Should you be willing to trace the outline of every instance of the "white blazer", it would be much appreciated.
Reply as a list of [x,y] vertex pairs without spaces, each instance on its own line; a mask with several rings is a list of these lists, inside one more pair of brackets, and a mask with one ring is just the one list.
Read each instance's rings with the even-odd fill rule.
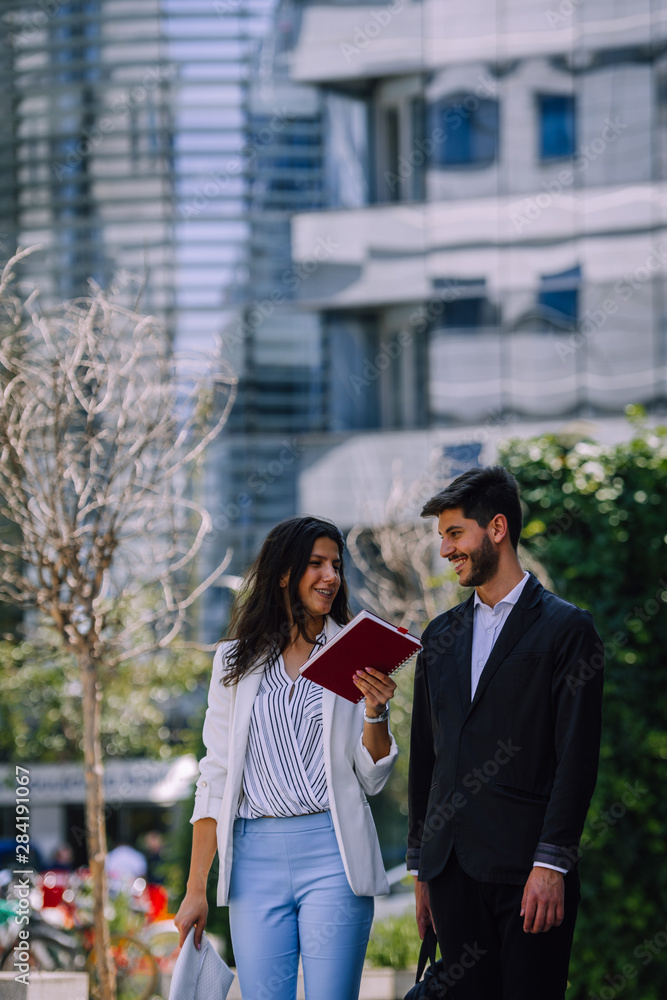
[[[385,785],[396,759],[397,747],[392,735],[389,755],[375,763],[362,742],[364,701],[356,705],[323,688],[322,705],[325,773],[333,823],[347,878],[356,895],[382,895],[389,891],[375,827],[366,795],[376,794]],[[200,777],[197,782],[192,822],[207,816],[217,817],[217,838],[219,862],[217,905],[226,905],[228,900],[233,848],[233,824],[236,817],[241,788],[252,707],[263,673],[263,668],[254,669],[235,684],[226,687],[222,682],[224,658],[232,643],[226,641],[218,647],[214,659],[203,737],[207,752],[200,762]],[[327,640],[341,628],[328,618],[326,624]]]

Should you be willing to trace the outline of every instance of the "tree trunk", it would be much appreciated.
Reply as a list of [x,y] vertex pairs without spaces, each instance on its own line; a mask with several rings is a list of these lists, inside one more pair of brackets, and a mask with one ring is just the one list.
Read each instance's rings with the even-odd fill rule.
[[82,677],[83,691],[84,757],[87,846],[93,886],[93,906],[96,962],[99,987],[99,1000],[116,1000],[116,978],[110,950],[110,935],[106,915],[108,896],[105,863],[107,850],[105,816],[104,779],[100,734],[101,705],[97,679],[97,664],[89,650],[79,651],[78,658]]

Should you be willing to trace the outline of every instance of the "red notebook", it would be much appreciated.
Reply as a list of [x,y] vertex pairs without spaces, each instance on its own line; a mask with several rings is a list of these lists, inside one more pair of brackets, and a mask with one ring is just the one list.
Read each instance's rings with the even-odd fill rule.
[[365,610],[358,614],[303,665],[300,672],[309,679],[352,702],[359,702],[364,697],[353,681],[356,670],[374,667],[389,675],[422,649],[420,641],[408,632]]

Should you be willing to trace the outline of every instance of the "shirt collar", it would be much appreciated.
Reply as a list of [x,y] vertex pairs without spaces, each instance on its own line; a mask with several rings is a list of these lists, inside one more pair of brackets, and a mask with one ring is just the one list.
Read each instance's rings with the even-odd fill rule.
[[529,577],[529,574],[526,570],[523,577],[517,585],[500,601],[492,608],[482,602],[478,595],[477,591],[475,591],[474,598],[474,605],[475,611],[479,606],[491,613],[495,613],[498,608],[502,605],[508,605],[512,606],[516,604]]

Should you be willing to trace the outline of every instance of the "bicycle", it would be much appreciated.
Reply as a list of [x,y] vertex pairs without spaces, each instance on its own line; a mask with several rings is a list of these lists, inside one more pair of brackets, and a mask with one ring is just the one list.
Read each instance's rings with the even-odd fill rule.
[[[75,953],[75,945],[69,937],[42,919],[38,908],[39,900],[38,892],[33,884],[30,890],[29,898],[31,906],[29,929],[29,948],[21,948],[21,964],[27,964],[30,969],[52,971],[70,967]],[[11,894],[12,873],[4,869],[0,873],[0,971],[16,971],[15,962],[15,948],[24,944],[24,940],[20,935],[20,931],[24,924],[18,922],[19,912],[19,900]]]
[[[35,900],[30,917],[30,959],[32,967],[49,971],[86,971],[89,975],[92,1000],[98,994],[94,928],[90,910],[81,905],[81,898],[88,887],[86,875],[80,872],[69,874],[57,905],[40,908]],[[158,987],[159,973],[158,965],[148,946],[130,933],[113,933],[110,940],[111,957],[116,970],[117,1000],[150,1000]],[[12,939],[7,943],[0,957],[0,968],[7,966],[12,970],[14,945],[18,940],[19,926],[16,922]],[[56,879],[54,872],[46,872],[42,879],[42,885],[48,890],[53,890]],[[13,916],[16,905],[9,901]]]

